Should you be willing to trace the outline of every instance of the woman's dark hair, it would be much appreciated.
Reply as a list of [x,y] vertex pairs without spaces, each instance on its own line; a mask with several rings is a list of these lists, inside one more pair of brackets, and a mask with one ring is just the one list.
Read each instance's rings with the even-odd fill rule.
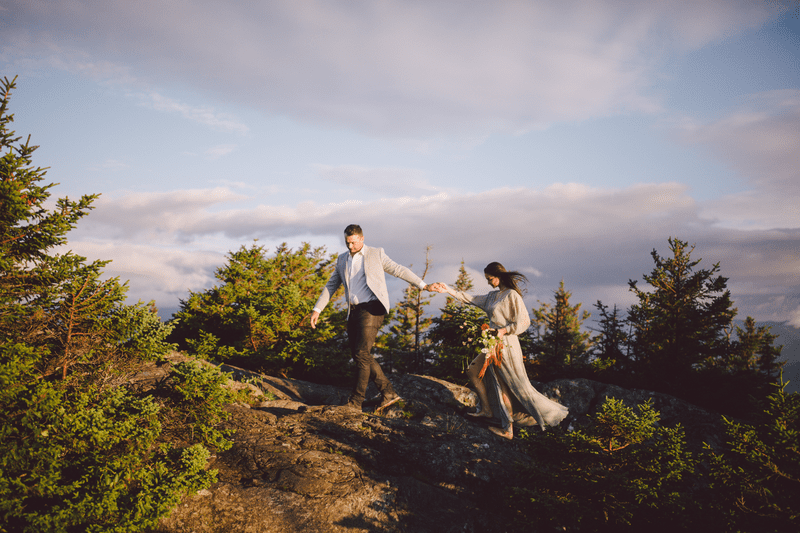
[[484,268],[484,273],[499,278],[501,285],[515,290],[518,294],[522,295],[518,283],[523,282],[527,283],[527,277],[516,271],[507,271],[505,267],[499,262],[492,262]]

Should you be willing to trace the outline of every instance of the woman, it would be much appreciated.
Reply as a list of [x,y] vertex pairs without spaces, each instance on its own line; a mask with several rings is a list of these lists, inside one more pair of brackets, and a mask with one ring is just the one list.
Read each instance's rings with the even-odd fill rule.
[[466,372],[479,397],[481,405],[480,411],[468,415],[474,418],[492,418],[496,416],[500,421],[502,429],[489,425],[490,431],[506,439],[513,439],[513,422],[523,425],[539,425],[544,431],[545,425],[557,425],[567,416],[568,409],[538,392],[531,384],[525,370],[518,336],[530,327],[530,318],[517,283],[528,279],[517,271],[508,272],[498,261],[485,266],[484,273],[488,284],[497,290],[484,295],[473,296],[451,288],[444,284],[437,284],[438,292],[447,292],[461,302],[476,306],[486,312],[490,320],[489,327],[494,328],[503,344],[501,361],[498,367],[491,361],[481,379],[480,375],[485,366],[487,354],[481,353],[472,362]]

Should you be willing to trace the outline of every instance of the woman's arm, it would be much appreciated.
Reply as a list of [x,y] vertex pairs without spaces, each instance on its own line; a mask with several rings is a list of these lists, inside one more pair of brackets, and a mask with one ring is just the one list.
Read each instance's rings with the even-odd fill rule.
[[500,328],[506,330],[505,334],[518,335],[526,331],[531,325],[530,317],[522,297],[515,291],[511,291],[505,303],[509,306],[509,321],[504,328]]
[[445,284],[441,284],[445,287],[445,291],[462,303],[472,305],[480,308],[485,311],[485,306],[488,295],[472,295],[452,288]]

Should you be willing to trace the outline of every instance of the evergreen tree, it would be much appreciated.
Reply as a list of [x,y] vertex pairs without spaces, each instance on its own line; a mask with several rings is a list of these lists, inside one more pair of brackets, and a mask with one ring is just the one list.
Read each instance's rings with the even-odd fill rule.
[[185,348],[205,358],[216,361],[227,361],[261,371],[295,377],[313,377],[327,381],[336,381],[348,374],[350,355],[336,338],[344,335],[345,313],[334,304],[326,307],[315,330],[308,327],[307,318],[317,297],[328,280],[336,257],[327,257],[323,248],[312,249],[306,242],[299,250],[292,250],[284,243],[269,257],[264,247],[253,244],[228,254],[228,262],[217,270],[215,276],[220,283],[204,292],[190,293],[189,299],[181,301],[179,311],[173,316],[175,328],[171,338]]
[[727,332],[736,313],[731,300],[726,278],[718,274],[719,263],[714,264],[711,269],[695,269],[701,260],[692,260],[691,253],[695,249],[682,240],[669,238],[671,257],[661,257],[655,249],[651,252],[656,268],[643,278],[649,285],[649,289],[639,289],[636,280],[629,280],[630,290],[636,294],[638,302],[629,309],[628,320],[633,329],[632,347],[637,371],[647,377],[652,386],[680,395],[687,387],[696,387],[698,383],[687,381],[690,376],[704,368],[712,368],[724,360],[728,347]]
[[595,366],[600,370],[608,369],[619,370],[629,369],[630,364],[628,351],[628,336],[625,330],[625,319],[620,316],[620,312],[615,304],[610,312],[608,307],[598,300],[595,306],[598,310],[600,315],[599,328],[595,330],[597,334],[593,339],[593,346],[592,353],[595,358]]
[[760,373],[770,381],[774,381],[784,364],[777,361],[782,351],[782,346],[774,346],[773,343],[778,336],[769,332],[771,328],[767,326],[756,326],[755,320],[748,316],[745,321],[744,328],[735,325],[737,339],[730,344],[730,353],[725,362],[728,370],[732,372],[741,372]]
[[[470,292],[474,287],[474,283],[471,277],[466,270],[463,258],[459,268],[459,273],[456,280],[453,285],[456,290],[464,292]],[[446,304],[458,303],[453,297],[448,295],[446,299]]]
[[[434,366],[431,372],[434,376],[454,382],[465,381],[465,372],[469,364],[476,356],[478,352],[475,346],[475,332],[479,330],[481,324],[487,321],[486,313],[474,306],[462,304],[453,298],[448,296],[446,303],[439,316],[433,318],[427,337],[431,344],[434,360]],[[473,282],[466,270],[462,259],[457,279],[453,285],[457,289],[465,292],[473,289]]]
[[[395,368],[407,372],[421,373],[425,372],[425,362],[429,355],[429,344],[425,338],[425,334],[432,322],[431,318],[424,316],[424,308],[430,304],[430,297],[423,295],[423,291],[415,286],[409,284],[404,290],[404,298],[391,310],[392,324],[389,329],[391,335],[385,342],[385,348],[389,355],[389,368]],[[430,246],[427,246],[426,251],[425,269],[420,277],[424,280],[431,265],[429,258]]]
[[522,443],[531,460],[522,465],[520,474],[504,502],[521,532],[534,521],[542,531],[669,531],[708,530],[696,519],[702,516],[690,491],[695,481],[694,473],[697,462],[688,449],[683,428],[661,426],[659,412],[653,409],[650,401],[631,407],[613,398],[607,398],[598,413],[588,418],[580,427],[568,430],[558,427],[532,435],[525,432],[522,437]]
[[[2,85],[3,98],[0,107],[0,145],[3,153],[0,162],[0,328],[3,342],[21,342],[33,347],[40,374],[45,376],[58,368],[65,374],[69,364],[77,361],[74,352],[70,353],[77,340],[72,336],[75,320],[67,324],[63,321],[87,316],[78,309],[68,309],[71,304],[78,305],[84,291],[79,290],[79,284],[96,285],[96,273],[108,262],[97,262],[84,267],[85,259],[71,253],[61,256],[50,255],[50,251],[66,242],[66,235],[89,210],[97,195],[85,195],[78,201],[59,199],[53,212],[43,206],[54,184],[41,185],[47,170],[33,165],[32,155],[38,147],[31,145],[29,136],[23,145],[10,128],[14,116],[8,113],[7,106],[15,81],[4,78]],[[66,285],[73,294],[72,302],[62,294]],[[120,301],[119,291],[115,290],[115,300]]]
[[754,424],[746,424],[724,418],[727,439],[722,446],[706,447],[711,479],[709,494],[725,531],[787,532],[800,530],[800,501],[797,497],[800,492],[800,393],[786,394],[782,376],[779,383],[773,383],[773,391],[762,403],[761,413]]
[[590,316],[589,312],[580,310],[582,304],[570,305],[571,292],[566,291],[563,279],[554,294],[555,300],[553,304],[541,302],[539,309],[533,309],[532,324],[534,331],[534,347],[535,360],[532,365],[535,373],[540,379],[546,379],[566,371],[581,371],[587,369],[592,343],[589,333],[581,331],[582,324]]
[[13,118],[7,107],[16,80],[0,80],[0,330],[0,531],[47,531],[56,533],[78,531],[138,531],[152,526],[187,494],[210,485],[216,474],[205,469],[210,452],[198,443],[172,448],[161,441],[160,409],[153,397],[138,398],[123,387],[109,387],[108,375],[119,372],[121,360],[127,357],[156,358],[172,347],[163,340],[168,332],[141,303],[135,306],[124,305],[125,287],[116,280],[100,280],[105,261],[88,262],[77,254],[52,255],[54,247],[66,243],[66,235],[87,212],[97,195],[86,195],[77,201],[58,199],[52,212],[44,206],[54,184],[42,185],[46,170],[33,165],[30,137],[23,144],[10,128]]

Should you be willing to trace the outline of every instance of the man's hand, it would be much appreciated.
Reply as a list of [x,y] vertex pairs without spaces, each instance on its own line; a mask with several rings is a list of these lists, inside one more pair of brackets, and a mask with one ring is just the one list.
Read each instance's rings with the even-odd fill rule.
[[310,317],[310,324],[313,330],[314,328],[315,330],[320,314],[320,313],[316,311],[313,311]]
[[435,292],[440,293],[445,292],[445,288],[444,284],[439,282],[437,282],[427,285],[426,289],[432,292]]

